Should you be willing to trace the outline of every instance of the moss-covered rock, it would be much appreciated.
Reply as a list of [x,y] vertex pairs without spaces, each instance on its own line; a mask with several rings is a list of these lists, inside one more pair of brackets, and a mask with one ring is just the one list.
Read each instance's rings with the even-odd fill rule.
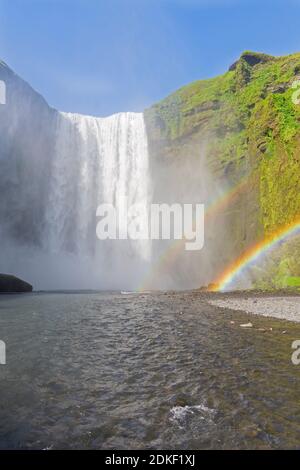
[[[234,187],[246,178],[247,184],[244,191],[239,193],[239,197],[231,201],[226,210],[229,230],[228,236],[232,239],[231,250],[223,261],[223,265],[242,252],[253,242],[265,235],[269,235],[285,224],[293,221],[300,212],[300,105],[293,99],[295,91],[294,82],[299,79],[300,69],[300,53],[282,57],[274,57],[264,54],[245,51],[224,75],[207,80],[197,81],[180,89],[165,99],[146,110],[145,115],[152,158],[159,159],[174,158],[189,142],[207,139],[207,157],[212,171],[216,177]],[[298,246],[288,259],[299,258],[300,254]],[[299,277],[300,271],[294,269],[291,277]],[[285,278],[289,277],[291,270],[285,273]]]

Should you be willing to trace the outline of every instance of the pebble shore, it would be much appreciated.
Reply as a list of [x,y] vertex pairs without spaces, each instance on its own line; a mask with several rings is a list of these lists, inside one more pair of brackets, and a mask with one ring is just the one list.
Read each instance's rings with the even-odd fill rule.
[[209,304],[222,308],[227,308],[231,310],[237,310],[246,312],[246,313],[287,320],[300,323],[300,297],[287,296],[289,297],[256,297],[244,299],[240,298],[213,299],[209,300]]

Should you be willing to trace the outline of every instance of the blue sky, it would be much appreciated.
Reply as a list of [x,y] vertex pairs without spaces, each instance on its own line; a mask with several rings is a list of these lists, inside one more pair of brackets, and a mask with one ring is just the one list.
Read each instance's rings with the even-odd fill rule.
[[224,72],[243,50],[254,50],[279,55],[300,51],[300,0],[72,0],[0,0],[0,58],[4,61],[46,98],[51,105],[61,110],[104,116],[121,111],[139,111],[164,97],[181,86],[197,79],[211,77]]

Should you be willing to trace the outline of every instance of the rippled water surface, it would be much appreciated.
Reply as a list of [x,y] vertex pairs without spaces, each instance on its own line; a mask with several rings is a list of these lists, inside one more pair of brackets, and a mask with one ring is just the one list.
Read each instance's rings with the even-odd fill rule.
[[[93,448],[97,449],[180,448],[192,449],[213,448],[300,448],[300,367],[291,364],[291,342],[300,338],[300,325],[223,310],[208,304],[205,295],[189,292],[130,295],[95,293],[51,293],[0,297],[0,337],[7,345],[7,364],[0,366],[1,397],[0,404],[0,448]],[[247,330],[238,326],[250,320],[255,327]]]

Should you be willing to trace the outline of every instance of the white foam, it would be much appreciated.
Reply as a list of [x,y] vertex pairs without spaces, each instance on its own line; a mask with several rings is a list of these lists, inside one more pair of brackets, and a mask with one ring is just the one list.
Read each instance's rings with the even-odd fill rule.
[[200,419],[204,420],[206,417],[210,417],[214,414],[215,410],[209,408],[202,404],[196,405],[174,406],[170,411],[170,421],[182,427],[182,425],[188,416],[196,414],[199,414]]

